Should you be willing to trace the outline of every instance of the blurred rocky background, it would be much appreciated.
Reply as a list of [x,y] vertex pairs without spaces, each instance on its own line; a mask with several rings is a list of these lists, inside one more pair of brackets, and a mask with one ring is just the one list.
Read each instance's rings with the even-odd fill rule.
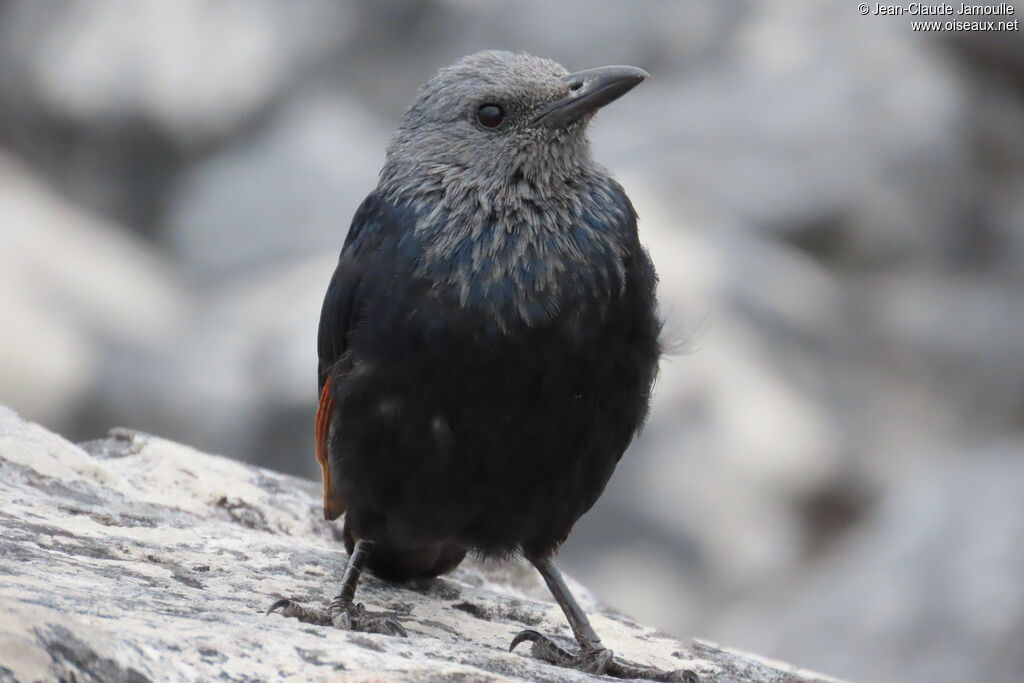
[[597,157],[616,172],[638,206],[642,232],[662,275],[661,297],[670,328],[688,352],[665,359],[652,417],[599,504],[563,549],[565,565],[611,604],[675,633],[712,638],[861,681],[1018,681],[1024,668],[1024,268],[1024,37],[1019,31],[925,34],[911,31],[910,18],[861,17],[853,3],[666,0],[650,2],[430,0],[7,1],[0,9],[0,400],[59,433],[84,441],[123,424],[282,471],[317,476],[310,442],[315,393],[315,334],[320,302],[353,211],[375,182],[387,137],[416,88],[438,68],[473,50],[497,46],[551,56],[572,69],[619,62],[643,66],[655,77],[599,116],[593,134]]

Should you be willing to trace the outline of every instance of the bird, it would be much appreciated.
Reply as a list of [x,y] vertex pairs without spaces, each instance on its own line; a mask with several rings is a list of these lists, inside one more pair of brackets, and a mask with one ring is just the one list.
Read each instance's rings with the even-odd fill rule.
[[353,600],[362,571],[396,582],[439,576],[457,567],[469,552],[489,559],[522,555],[536,567],[568,621],[580,649],[572,653],[536,630],[518,633],[509,649],[530,641],[532,654],[552,664],[627,678],[695,681],[693,672],[667,672],[618,659],[601,641],[552,560],[578,519],[596,503],[621,457],[647,416],[661,353],[656,271],[638,236],[636,213],[621,185],[593,158],[587,132],[595,113],[648,78],[644,69],[612,65],[572,73],[550,58],[485,49],[441,69],[420,88],[388,146],[378,185],[357,208],[324,299],[318,333],[318,407],[315,422],[316,457],[322,469],[324,518],[345,516],[343,536],[349,555],[339,593],[324,611],[281,598],[268,610],[311,623],[399,636],[408,634],[393,617],[368,611]]

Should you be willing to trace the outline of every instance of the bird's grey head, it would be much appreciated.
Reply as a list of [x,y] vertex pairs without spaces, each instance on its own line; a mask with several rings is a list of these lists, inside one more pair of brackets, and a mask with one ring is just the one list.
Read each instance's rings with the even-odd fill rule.
[[447,201],[500,203],[503,197],[520,202],[526,195],[533,201],[565,195],[566,186],[578,183],[582,176],[599,171],[591,159],[585,128],[596,110],[624,94],[648,76],[635,67],[613,66],[572,73],[553,61],[519,53],[491,50],[472,54],[439,71],[419,91],[387,151],[387,160],[381,174],[381,190],[410,200],[427,195]]

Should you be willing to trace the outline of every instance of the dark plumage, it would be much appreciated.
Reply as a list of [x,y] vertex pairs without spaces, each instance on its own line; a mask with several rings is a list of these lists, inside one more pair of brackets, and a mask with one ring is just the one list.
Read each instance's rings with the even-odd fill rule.
[[[594,504],[646,415],[659,355],[654,269],[638,238],[635,212],[621,187],[591,157],[585,129],[593,111],[637,85],[647,74],[631,67],[610,67],[572,74],[552,61],[492,50],[472,55],[441,71],[421,89],[388,150],[379,186],[357,210],[323,304],[318,343],[321,399],[317,422],[318,457],[324,470],[325,517],[332,520],[345,511],[345,542],[353,556],[343,591],[327,616],[328,621],[347,610],[363,563],[382,578],[400,580],[438,575],[457,566],[468,550],[494,557],[521,552],[537,566],[567,613],[583,651],[560,663],[621,674],[549,562],[580,516]],[[554,662],[560,656],[552,642],[528,631],[536,653]],[[392,619],[363,624],[368,630],[401,631]],[[286,614],[309,618],[311,612],[288,602]]]

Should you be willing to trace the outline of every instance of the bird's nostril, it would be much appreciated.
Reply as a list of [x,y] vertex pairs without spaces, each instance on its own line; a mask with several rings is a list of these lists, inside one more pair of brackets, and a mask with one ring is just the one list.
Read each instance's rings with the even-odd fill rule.
[[580,89],[583,85],[583,80],[578,80],[572,82],[569,86],[570,91],[576,91]]

